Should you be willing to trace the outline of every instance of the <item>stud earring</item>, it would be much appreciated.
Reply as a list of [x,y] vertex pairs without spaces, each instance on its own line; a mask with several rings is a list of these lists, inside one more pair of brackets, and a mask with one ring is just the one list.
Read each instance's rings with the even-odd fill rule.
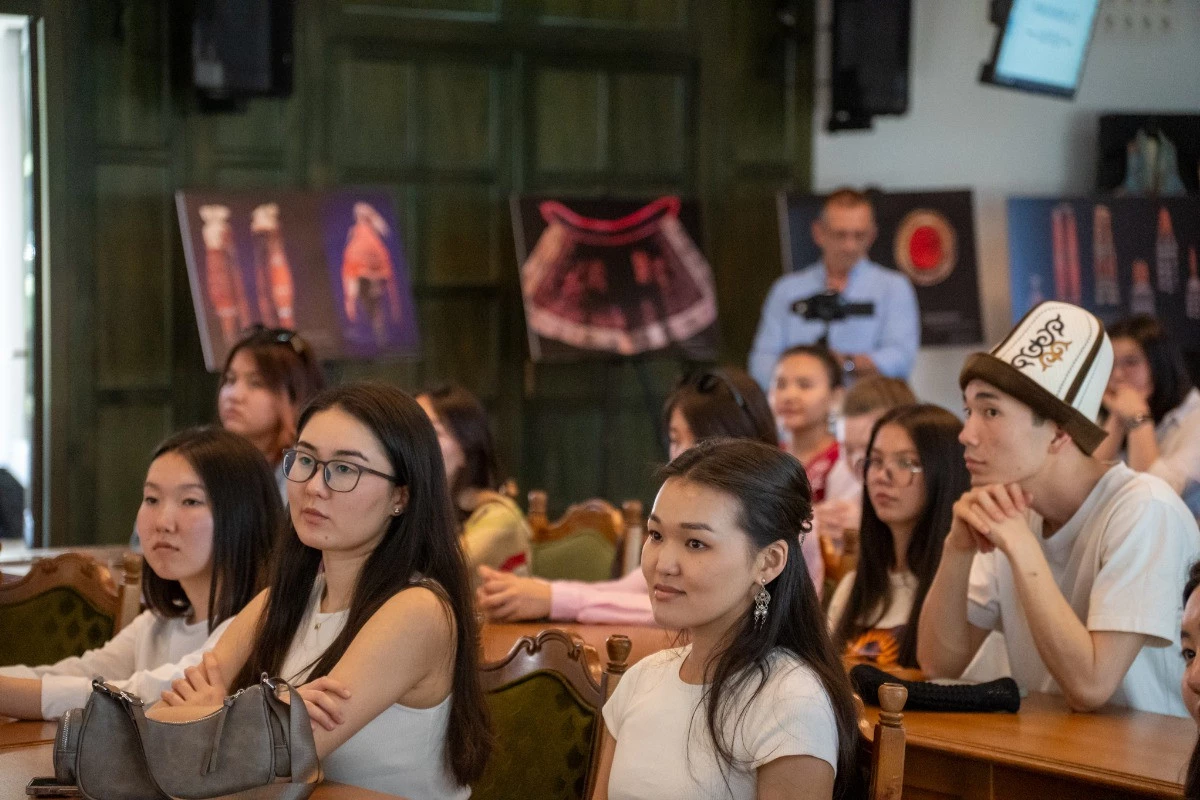
[[755,608],[754,606],[753,617],[756,631],[761,628],[768,614],[768,608],[771,598],[770,594],[765,587],[765,579],[760,579],[761,586],[754,599]]
[[398,506],[396,506],[393,510],[393,516],[399,516],[402,512],[402,507]]

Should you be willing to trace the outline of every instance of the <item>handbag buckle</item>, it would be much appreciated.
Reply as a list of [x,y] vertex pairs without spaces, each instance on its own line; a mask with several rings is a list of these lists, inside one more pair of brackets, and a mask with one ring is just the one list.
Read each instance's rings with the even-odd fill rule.
[[93,689],[114,699],[130,705],[140,706],[144,705],[143,700],[136,695],[128,693],[106,682],[101,677],[95,677],[92,682]]

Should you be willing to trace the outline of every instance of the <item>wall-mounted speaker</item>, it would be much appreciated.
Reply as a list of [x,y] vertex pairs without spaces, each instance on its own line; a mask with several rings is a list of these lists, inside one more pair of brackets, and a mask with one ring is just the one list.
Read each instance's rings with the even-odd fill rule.
[[911,0],[833,0],[831,40],[831,113],[827,125],[829,131],[870,128],[872,116],[905,114],[908,109]]

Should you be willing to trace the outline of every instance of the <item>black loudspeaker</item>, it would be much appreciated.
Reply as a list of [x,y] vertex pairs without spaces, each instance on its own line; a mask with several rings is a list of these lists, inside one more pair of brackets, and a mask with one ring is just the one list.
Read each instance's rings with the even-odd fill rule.
[[871,117],[878,115],[898,115],[906,113],[908,106],[911,0],[834,0],[831,37],[831,113],[827,125],[829,131],[871,128]]
[[192,82],[204,109],[219,110],[236,106],[250,96],[286,96],[291,93],[293,81],[294,0],[195,0],[191,26]]

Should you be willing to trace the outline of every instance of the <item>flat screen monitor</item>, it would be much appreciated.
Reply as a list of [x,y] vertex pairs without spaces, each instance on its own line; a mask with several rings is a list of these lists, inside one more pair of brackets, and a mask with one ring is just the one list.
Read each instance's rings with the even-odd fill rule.
[[1074,96],[1081,78],[1084,62],[1096,20],[1099,0],[1012,0],[998,5],[1008,6],[1008,13],[1000,19],[1003,24],[994,49],[991,63],[984,66],[981,79],[986,82],[1005,87],[1070,98]]

